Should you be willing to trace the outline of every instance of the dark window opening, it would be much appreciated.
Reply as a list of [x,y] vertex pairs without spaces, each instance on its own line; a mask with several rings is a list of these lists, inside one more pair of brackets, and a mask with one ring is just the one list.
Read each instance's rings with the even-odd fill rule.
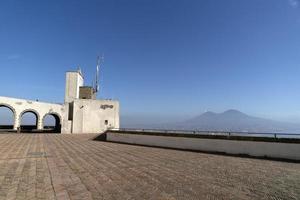
[[108,125],[108,120],[105,120],[105,125]]
[[72,102],[73,103],[69,103],[69,107],[68,120],[73,120],[73,111],[74,103]]

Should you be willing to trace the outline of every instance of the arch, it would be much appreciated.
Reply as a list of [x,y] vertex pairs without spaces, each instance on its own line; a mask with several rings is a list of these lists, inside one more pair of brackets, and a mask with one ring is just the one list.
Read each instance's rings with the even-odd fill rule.
[[[32,109],[28,109],[24,110],[20,113],[19,118],[19,122],[21,130],[22,132],[22,130],[31,131],[35,129],[38,129],[39,125],[40,117],[39,113],[36,110]],[[22,118],[24,114],[27,114],[25,113],[30,113],[34,114],[36,118],[36,122],[34,126],[22,126]]]
[[9,109],[13,112],[15,118],[16,113],[16,110],[10,105],[5,103],[0,103],[0,107],[5,107]]
[[50,115],[51,116],[53,116],[55,120],[55,128],[54,126],[51,130],[51,128],[46,131],[50,131],[49,132],[61,133],[61,125],[62,119],[60,115],[58,113],[54,112],[48,112],[50,113],[46,113],[43,117],[42,119],[43,127],[44,131],[46,129],[45,124],[45,118]]
[[13,122],[12,126],[8,125],[1,126],[0,129],[11,130],[13,130],[15,125],[16,115],[16,111],[11,105],[4,103],[0,103],[0,108],[3,107],[8,108],[12,113],[13,118]]

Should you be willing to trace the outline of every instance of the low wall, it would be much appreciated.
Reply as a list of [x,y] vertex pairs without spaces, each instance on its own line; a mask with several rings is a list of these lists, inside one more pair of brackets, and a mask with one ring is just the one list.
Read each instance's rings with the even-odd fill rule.
[[283,159],[300,161],[300,143],[263,142],[265,141],[246,141],[242,140],[220,139],[195,138],[183,137],[154,135],[136,134],[113,132],[106,132],[106,139],[107,141],[141,145],[159,147],[171,148],[187,150],[192,150],[208,152],[222,153],[240,155],[245,155],[257,157],[262,157],[278,159]]

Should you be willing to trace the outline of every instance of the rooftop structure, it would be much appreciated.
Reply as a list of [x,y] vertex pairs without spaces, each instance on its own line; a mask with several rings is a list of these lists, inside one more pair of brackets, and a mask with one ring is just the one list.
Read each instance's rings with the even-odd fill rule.
[[[0,97],[0,107],[7,107],[13,112],[14,118],[14,122],[13,129],[16,131],[21,129],[21,119],[24,114],[29,112],[34,114],[36,118],[36,125],[33,129],[42,130],[45,128],[44,119],[48,114],[54,116],[56,122],[55,125],[55,131],[63,133],[100,133],[112,128],[119,128],[119,102],[112,100],[97,100],[96,97],[99,89],[98,80],[96,80],[97,84],[93,87],[89,86],[84,86],[84,78],[80,70],[76,71],[72,71],[66,72],[65,99],[64,104],[57,104],[21,99],[6,97]],[[97,75],[98,73],[98,64],[97,66]]]

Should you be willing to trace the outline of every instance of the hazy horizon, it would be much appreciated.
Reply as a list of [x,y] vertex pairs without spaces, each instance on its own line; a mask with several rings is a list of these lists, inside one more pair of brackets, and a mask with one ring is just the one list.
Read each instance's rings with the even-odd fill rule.
[[[229,110],[237,110],[232,108],[220,112],[218,111],[213,111],[209,110],[203,111],[203,112],[196,115],[190,114],[180,115],[176,116],[168,114],[161,115],[153,114],[131,113],[133,114],[123,115],[121,113],[121,124],[124,124],[124,119],[126,124],[150,124],[148,125],[155,124],[174,123],[179,122],[183,122],[192,119],[201,115],[207,112],[212,112],[218,114],[225,112]],[[262,115],[257,115],[249,113],[246,113],[242,111],[238,110],[239,111],[250,116],[266,119],[272,120],[280,122],[284,122],[291,123],[300,124],[300,118],[295,117],[291,116],[291,117],[282,118],[274,116]]]

